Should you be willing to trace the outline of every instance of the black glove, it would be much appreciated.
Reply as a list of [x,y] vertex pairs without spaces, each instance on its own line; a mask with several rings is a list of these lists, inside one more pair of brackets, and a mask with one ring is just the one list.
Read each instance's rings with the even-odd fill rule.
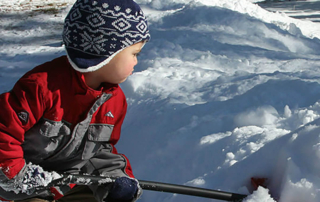
[[140,196],[142,191],[137,180],[126,177],[120,177],[115,180],[115,181],[109,192],[108,199],[110,199],[106,201],[116,201],[120,202],[125,201],[134,201]]

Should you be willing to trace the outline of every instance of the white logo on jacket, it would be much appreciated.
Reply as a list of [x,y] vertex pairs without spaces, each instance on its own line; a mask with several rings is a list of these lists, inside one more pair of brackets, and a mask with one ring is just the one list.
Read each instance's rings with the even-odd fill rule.
[[114,117],[111,111],[110,111],[106,114],[104,115],[112,118],[114,118]]

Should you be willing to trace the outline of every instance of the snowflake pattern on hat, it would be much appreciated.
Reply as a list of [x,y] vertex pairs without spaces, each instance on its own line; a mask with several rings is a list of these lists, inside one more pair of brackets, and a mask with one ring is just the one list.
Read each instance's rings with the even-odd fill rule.
[[147,21],[140,7],[132,0],[104,0],[100,1],[92,0],[78,0],[71,9],[65,20],[63,35],[63,39],[68,55],[69,60],[72,66],[77,70],[82,72],[93,71],[100,68],[105,64],[111,60],[114,55],[123,49],[129,46],[142,41],[148,41],[150,38]]

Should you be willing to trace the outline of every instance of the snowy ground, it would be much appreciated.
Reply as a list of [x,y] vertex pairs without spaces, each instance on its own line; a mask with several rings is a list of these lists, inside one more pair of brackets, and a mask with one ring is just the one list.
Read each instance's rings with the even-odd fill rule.
[[320,12],[319,14],[320,6],[320,1],[318,0],[296,0],[294,1],[265,1],[259,2],[259,5],[264,8],[265,8],[270,11],[277,12],[283,12],[292,17],[305,20],[310,20],[314,22],[320,22]]
[[[269,12],[246,0],[196,0],[138,0],[148,16],[152,38],[143,50],[135,73],[122,85],[128,100],[129,108],[118,150],[129,157],[133,166],[135,175],[139,179],[187,185],[246,194],[251,194],[245,202],[274,202],[268,193],[281,202],[320,202],[320,101],[320,23],[290,18],[286,14]],[[60,36],[64,17],[68,11],[71,0],[26,0],[12,1],[0,0],[0,93],[10,90],[19,77],[36,65],[64,54]],[[199,202],[218,201],[207,199],[145,191],[140,202],[188,202],[195,201]],[[250,184],[250,177],[268,177],[268,189],[261,188],[253,194]]]

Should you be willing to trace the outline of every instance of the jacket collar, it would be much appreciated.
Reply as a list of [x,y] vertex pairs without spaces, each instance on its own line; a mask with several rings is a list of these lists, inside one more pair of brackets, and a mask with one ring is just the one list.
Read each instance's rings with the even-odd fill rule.
[[103,93],[112,94],[114,95],[119,87],[119,85],[117,84],[103,83],[100,88],[101,89],[96,90],[89,87],[85,82],[85,78],[83,74],[84,73],[79,72],[75,70],[71,67],[75,77],[76,81],[79,85],[80,88],[77,89],[76,94],[83,94],[81,95],[87,94],[91,94],[95,96],[101,95]]

